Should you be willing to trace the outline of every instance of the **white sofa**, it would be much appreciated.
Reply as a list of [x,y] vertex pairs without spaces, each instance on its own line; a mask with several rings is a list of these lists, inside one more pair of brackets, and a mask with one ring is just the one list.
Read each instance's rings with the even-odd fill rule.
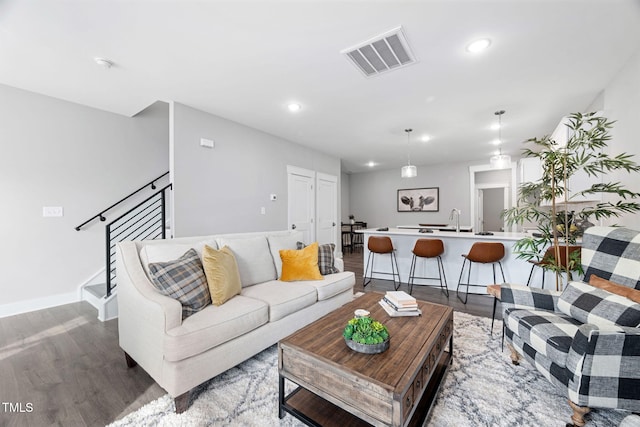
[[[151,377],[175,399],[176,412],[182,412],[189,407],[189,393],[191,389],[249,358],[306,325],[352,300],[355,277],[353,272],[343,272],[342,259],[335,259],[335,265],[341,272],[324,276],[323,280],[288,282],[279,281],[282,266],[279,254],[279,249],[296,249],[296,242],[302,240],[301,232],[279,231],[275,232],[247,233],[118,243],[116,250],[116,266],[119,312],[119,342],[126,355],[128,366],[140,365]],[[176,259],[192,247],[200,254],[205,244],[215,248],[230,247],[237,261],[242,287],[241,293],[220,306],[210,305],[183,320],[181,303],[158,292],[150,281],[147,268],[150,262],[161,262]]]

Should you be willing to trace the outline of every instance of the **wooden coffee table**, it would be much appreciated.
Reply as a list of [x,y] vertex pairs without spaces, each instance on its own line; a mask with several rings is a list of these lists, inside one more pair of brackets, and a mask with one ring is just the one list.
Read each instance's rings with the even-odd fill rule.
[[[453,310],[446,306],[418,301],[423,314],[419,317],[391,317],[377,304],[384,294],[367,293],[291,335],[278,343],[279,361],[279,415],[282,419],[287,412],[309,425],[322,426],[356,426],[372,424],[378,426],[409,426],[420,425],[426,420],[442,380],[448,369],[452,358],[453,340]],[[358,307],[369,310],[372,318],[386,325],[391,337],[390,348],[383,353],[371,355],[357,353],[347,347],[342,336],[343,329]],[[299,386],[285,396],[285,378]]]

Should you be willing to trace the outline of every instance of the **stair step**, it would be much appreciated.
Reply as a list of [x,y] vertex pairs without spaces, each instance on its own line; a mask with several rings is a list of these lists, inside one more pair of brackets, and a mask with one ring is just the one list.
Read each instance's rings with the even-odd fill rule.
[[98,298],[104,298],[106,295],[106,284],[104,283],[99,283],[97,284],[89,285],[84,288],[87,292]]

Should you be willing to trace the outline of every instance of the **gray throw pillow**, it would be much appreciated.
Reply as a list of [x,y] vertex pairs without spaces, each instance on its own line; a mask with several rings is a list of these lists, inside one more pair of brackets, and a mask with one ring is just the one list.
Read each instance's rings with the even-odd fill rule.
[[200,258],[195,249],[190,249],[183,256],[176,260],[166,262],[150,263],[149,269],[153,284],[162,294],[178,300],[182,305],[182,316],[183,320],[202,309],[211,303],[210,293]]
[[[323,244],[318,246],[318,264],[320,272],[323,275],[338,273],[339,271],[335,266],[335,259],[334,257],[335,245],[332,243],[328,244]],[[300,250],[305,248],[306,246],[303,242],[297,241],[297,249]]]

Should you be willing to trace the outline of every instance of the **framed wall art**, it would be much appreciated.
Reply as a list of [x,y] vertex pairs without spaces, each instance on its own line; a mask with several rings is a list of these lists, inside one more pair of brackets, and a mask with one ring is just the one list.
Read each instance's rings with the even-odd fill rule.
[[403,189],[397,190],[397,212],[435,212],[439,211],[439,187],[433,187],[429,188]]

